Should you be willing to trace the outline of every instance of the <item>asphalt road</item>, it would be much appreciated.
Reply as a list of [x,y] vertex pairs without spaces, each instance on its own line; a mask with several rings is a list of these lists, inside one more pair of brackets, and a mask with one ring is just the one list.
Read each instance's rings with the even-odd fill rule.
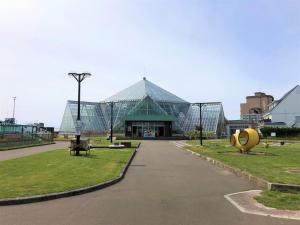
[[52,224],[59,225],[277,225],[282,224],[299,225],[299,221],[286,220],[245,214],[241,213],[223,197],[227,194],[255,188],[247,181],[212,165],[189,153],[179,149],[169,142],[165,141],[144,141],[124,180],[114,186],[89,194],[46,202],[16,206],[0,207],[0,225],[48,225]]
[[64,149],[68,148],[69,142],[56,142],[55,144],[45,145],[32,147],[16,149],[12,150],[0,151],[0,161],[1,161],[18,158],[27,156],[39,153],[53,150],[58,149]]

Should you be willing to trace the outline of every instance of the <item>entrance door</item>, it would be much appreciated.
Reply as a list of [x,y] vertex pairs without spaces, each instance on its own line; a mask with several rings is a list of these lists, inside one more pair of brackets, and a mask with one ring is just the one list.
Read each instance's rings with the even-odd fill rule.
[[[148,138],[163,137],[167,137],[171,136],[172,126],[172,122],[163,122],[145,121],[130,121],[130,124],[132,128],[132,133],[128,133],[131,137],[136,138]],[[129,125],[129,121],[127,125],[128,127]]]
[[142,136],[143,138],[143,130],[142,126],[138,126],[137,129],[137,137],[141,138]]
[[158,127],[158,136],[161,137],[165,136],[164,131],[164,127]]
[[141,126],[133,126],[132,129],[132,137],[134,138],[138,137],[141,138],[143,134],[143,130]]
[[132,136],[133,138],[137,137],[137,128],[138,127],[134,126],[132,128]]

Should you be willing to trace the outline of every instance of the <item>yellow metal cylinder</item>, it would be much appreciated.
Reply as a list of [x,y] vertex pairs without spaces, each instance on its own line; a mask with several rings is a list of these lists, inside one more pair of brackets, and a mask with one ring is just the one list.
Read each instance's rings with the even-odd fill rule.
[[238,139],[239,133],[239,131],[236,132],[236,133],[232,135],[230,141],[232,146],[233,146],[240,150],[241,148],[241,144],[240,144]]
[[230,141],[231,145],[232,145],[238,149],[242,152],[247,152],[251,150],[254,147],[259,144],[260,140],[260,139],[259,135],[257,131],[251,128],[248,128],[243,131],[242,132],[238,131],[234,134],[231,137]]

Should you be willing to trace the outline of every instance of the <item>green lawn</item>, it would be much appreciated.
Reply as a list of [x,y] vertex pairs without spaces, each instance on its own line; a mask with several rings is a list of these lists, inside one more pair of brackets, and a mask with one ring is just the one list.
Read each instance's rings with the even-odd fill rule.
[[256,200],[264,205],[268,207],[279,209],[288,210],[300,210],[300,194],[289,193],[285,193],[272,191],[264,191],[261,196],[257,197]]
[[[254,148],[250,154],[239,154],[236,149],[229,144],[229,140],[205,140],[204,147],[199,147],[199,141],[187,141],[191,146],[186,148],[201,154],[205,155],[223,162],[226,164],[250,173],[253,175],[260,177],[270,182],[286,184],[293,184],[300,185],[300,143],[298,142],[286,140],[287,144],[283,146],[278,145],[279,140],[269,140],[270,148],[266,149],[262,143]],[[279,209],[296,210],[300,210],[300,194],[286,193],[270,191],[264,191],[261,196],[256,198],[258,202],[264,204],[265,206]],[[289,173],[292,171],[290,170],[299,171],[299,173]]]
[[98,184],[118,177],[130,158],[134,150],[133,149],[117,150],[92,150],[91,155],[78,157],[69,155],[69,151],[65,150],[57,150],[30,156],[6,161],[0,162],[0,199],[7,198],[12,198],[30,196],[67,191],[89,186]]
[[[91,145],[95,147],[106,147],[110,145],[111,145],[111,144],[110,140],[107,140],[106,137],[94,137],[90,138],[91,140]],[[127,142],[131,142],[133,148],[137,148],[140,142],[139,141],[125,140],[124,141],[120,140],[113,140],[113,143]]]
[[[262,178],[270,182],[286,184],[293,184],[300,185],[300,143],[288,143],[283,146],[271,146],[277,144],[279,141],[270,141],[271,147],[267,149],[264,147],[262,143],[254,148],[250,155],[238,153],[236,149],[229,144],[229,140],[204,140],[204,147],[196,146],[199,145],[199,141],[189,141],[187,143],[193,145],[187,148],[191,150],[216,159],[223,162],[228,165],[238,168],[251,174]],[[299,170],[299,174],[295,174],[288,172],[291,170]]]
[[[91,145],[95,147],[106,147],[110,145],[112,145],[111,144],[110,140],[107,140],[107,137],[84,137],[91,140]],[[113,143],[127,142],[131,142],[133,148],[137,148],[140,142],[139,141],[127,140],[113,140]],[[73,139],[71,138],[65,139],[64,137],[60,136],[56,138],[53,140],[58,141],[70,141]]]

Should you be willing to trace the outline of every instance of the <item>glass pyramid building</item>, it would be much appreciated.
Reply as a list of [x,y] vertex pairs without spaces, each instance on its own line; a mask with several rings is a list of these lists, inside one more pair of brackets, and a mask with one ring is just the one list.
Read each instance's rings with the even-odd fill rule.
[[[186,132],[194,130],[199,127],[200,117],[200,110],[199,106],[190,103],[163,89],[144,78],[139,82],[101,102],[81,102],[81,133],[94,134],[109,133],[112,119],[114,132],[123,134],[129,137],[155,137],[164,136],[168,137],[177,134],[181,135]],[[217,137],[221,135],[225,129],[225,119],[222,104],[218,104],[202,106],[202,117],[203,131],[212,134]],[[66,107],[60,129],[60,134],[76,134],[77,105],[77,101],[68,101]],[[113,104],[113,111],[111,106]]]

